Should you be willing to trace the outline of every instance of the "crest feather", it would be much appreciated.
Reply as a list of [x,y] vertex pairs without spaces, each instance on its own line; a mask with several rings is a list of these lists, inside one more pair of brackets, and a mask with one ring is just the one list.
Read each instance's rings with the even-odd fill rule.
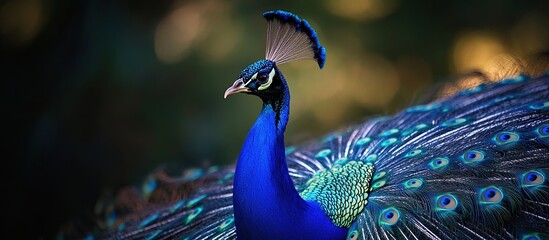
[[300,19],[297,15],[284,11],[279,10],[266,12],[262,15],[267,19],[267,32],[266,59],[274,62],[279,65],[288,62],[296,60],[316,60],[320,68],[324,66],[326,55],[326,49],[321,46],[315,31],[306,20]]

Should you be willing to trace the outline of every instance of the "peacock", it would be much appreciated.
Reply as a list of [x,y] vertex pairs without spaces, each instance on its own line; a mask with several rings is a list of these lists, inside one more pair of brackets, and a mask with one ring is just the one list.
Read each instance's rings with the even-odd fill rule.
[[123,192],[117,203],[99,203],[97,209],[105,215],[100,224],[103,230],[90,233],[87,239],[383,239],[549,239],[549,75],[549,71],[539,76],[520,75],[493,83],[480,85],[428,103],[410,107],[392,116],[379,117],[327,134],[324,138],[289,147],[285,147],[284,134],[289,119],[290,93],[286,80],[278,66],[296,60],[314,60],[322,69],[326,60],[326,50],[320,43],[315,31],[307,21],[292,13],[279,10],[263,13],[267,23],[266,57],[246,67],[224,94],[225,99],[231,94],[242,93],[259,97],[263,104],[257,120],[249,130],[235,166],[188,169],[179,177],[169,176],[158,170],[144,181],[140,189]]

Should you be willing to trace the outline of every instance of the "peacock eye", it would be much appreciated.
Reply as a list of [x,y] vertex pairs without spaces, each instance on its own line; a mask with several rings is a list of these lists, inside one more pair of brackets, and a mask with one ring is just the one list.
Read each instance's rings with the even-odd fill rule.
[[502,201],[504,195],[502,191],[499,188],[493,186],[486,188],[482,189],[479,193],[481,201],[481,203],[487,204],[492,203],[498,203]]
[[350,231],[347,237],[348,240],[354,240],[358,239],[359,234],[357,230],[352,230],[354,231]]
[[545,181],[545,177],[540,171],[534,170],[532,170],[522,174],[522,181],[523,185],[527,187],[540,185],[541,184]]
[[268,79],[269,80],[267,75],[259,75],[257,78],[258,83],[263,84],[267,83]]
[[453,210],[457,208],[458,202],[457,198],[451,194],[447,193],[436,197],[436,206],[437,210]]
[[258,90],[262,90],[266,89],[272,84],[275,73],[275,69],[273,68],[269,74],[263,74],[259,75],[256,77],[256,81],[260,84],[261,84],[258,89]]
[[462,158],[465,163],[468,164],[473,164],[481,161],[484,160],[485,156],[483,152],[481,151],[473,150],[471,150],[463,154]]
[[378,220],[380,224],[388,226],[394,225],[398,220],[400,217],[400,212],[396,209],[394,207],[390,207],[390,208],[385,209],[380,213],[379,220]]
[[403,183],[403,186],[407,189],[412,189],[421,187],[423,183],[423,180],[418,178],[413,178],[415,179],[411,179]]
[[500,133],[499,133],[494,136],[494,140],[498,145],[502,145],[518,141],[520,137],[519,136],[518,134],[510,132],[502,132]]
[[538,133],[541,137],[545,137],[549,136],[549,125],[544,125],[540,127],[539,127],[537,131]]

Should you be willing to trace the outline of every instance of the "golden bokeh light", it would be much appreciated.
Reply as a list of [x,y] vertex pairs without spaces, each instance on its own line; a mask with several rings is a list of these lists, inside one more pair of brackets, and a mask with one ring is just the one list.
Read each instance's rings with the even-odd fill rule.
[[242,32],[243,30],[238,26],[227,21],[219,25],[216,25],[216,29],[209,34],[207,38],[200,44],[200,51],[205,53],[205,54],[209,59],[214,61],[221,60],[225,58],[230,57],[236,47],[241,41]]
[[336,15],[347,18],[355,20],[370,20],[382,18],[390,13],[395,9],[398,4],[397,0],[326,0],[324,1],[326,8]]
[[527,14],[511,28],[508,35],[512,48],[516,51],[518,55],[528,55],[537,53],[541,51],[546,51],[549,47],[549,22],[545,21],[543,17],[535,14]]
[[497,81],[514,76],[521,73],[533,76],[539,75],[549,68],[549,61],[540,53],[549,49],[549,23],[543,21],[543,17],[535,14],[525,14],[519,21],[510,27],[507,31],[503,31],[496,34],[486,31],[469,31],[461,33],[455,41],[452,56],[452,67],[455,72],[468,72],[477,71],[482,76],[473,74],[458,78],[451,84],[447,84],[442,91],[441,95],[450,95],[461,90],[474,87],[482,83]]
[[400,85],[399,75],[393,63],[378,54],[367,54],[354,57],[345,55],[346,51],[334,48],[330,53],[330,61],[323,70],[319,71],[317,66],[311,62],[293,63],[283,67],[295,99],[292,103],[293,118],[298,119],[311,113],[320,124],[332,126],[351,115],[349,109],[357,108],[368,109],[385,109],[398,92]]
[[506,50],[501,40],[495,35],[488,32],[478,31],[464,32],[459,36],[455,42],[453,50],[453,68],[458,72],[463,72],[481,68],[485,63],[495,57],[506,52]]
[[0,34],[14,44],[25,44],[31,41],[41,30],[44,24],[45,18],[43,2],[40,0],[12,0],[4,3],[0,6]]
[[[219,0],[206,0],[202,1],[194,1],[178,5],[169,15],[158,24],[155,34],[155,50],[157,58],[164,63],[175,63],[185,58],[188,53],[194,48],[199,46],[202,41],[209,40],[212,32],[212,26],[219,30],[224,25],[218,23],[221,22],[220,17],[227,16],[228,7]],[[238,40],[234,32],[229,32],[227,36],[226,41],[216,41],[218,47],[208,52],[212,58],[219,57],[227,54],[230,49],[232,49]],[[235,30],[231,26],[229,30]]]
[[386,106],[394,97],[400,86],[400,81],[396,70],[394,66],[390,61],[379,55],[374,54],[364,55],[361,59],[356,59],[350,63],[351,67],[346,76],[350,81],[350,90],[352,93],[354,99],[360,106],[375,109],[381,109]]

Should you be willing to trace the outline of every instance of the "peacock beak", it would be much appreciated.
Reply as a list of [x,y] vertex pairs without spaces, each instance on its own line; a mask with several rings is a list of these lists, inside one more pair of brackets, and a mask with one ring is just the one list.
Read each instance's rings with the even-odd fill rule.
[[237,80],[236,80],[233,85],[226,90],[224,94],[224,98],[225,98],[229,95],[236,93],[243,92],[250,92],[250,89],[246,87],[243,80],[241,78]]

